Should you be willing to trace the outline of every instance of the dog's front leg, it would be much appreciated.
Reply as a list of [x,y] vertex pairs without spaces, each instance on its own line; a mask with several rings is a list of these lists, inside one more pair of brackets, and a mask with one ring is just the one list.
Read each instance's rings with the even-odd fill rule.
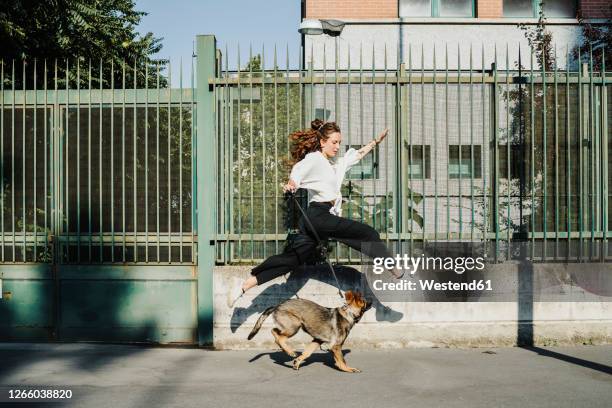
[[299,368],[302,362],[306,359],[319,347],[319,343],[315,341],[312,342],[306,346],[303,352],[300,356],[293,360],[293,367],[295,370],[299,370]]
[[361,372],[360,370],[356,368],[352,368],[347,365],[342,353],[341,349],[342,345],[336,345],[331,348],[331,350],[334,356],[335,364],[340,370],[347,372],[357,373]]

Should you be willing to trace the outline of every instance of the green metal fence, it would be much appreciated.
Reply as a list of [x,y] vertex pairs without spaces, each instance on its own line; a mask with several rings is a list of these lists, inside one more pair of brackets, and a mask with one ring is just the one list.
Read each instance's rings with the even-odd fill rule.
[[[485,48],[464,50],[470,60],[463,63],[458,49],[456,66],[463,69],[449,69],[448,48],[433,51],[433,62],[425,61],[423,48],[406,45],[405,62],[391,67],[387,60],[399,61],[400,52],[384,50],[384,60],[374,58],[380,50],[343,50],[336,48],[309,49],[299,61],[303,69],[289,69],[289,60],[278,62],[276,49],[266,54],[264,50],[249,53],[249,61],[241,63],[238,49],[238,70],[229,70],[227,49],[218,64],[218,75],[208,81],[215,89],[217,141],[217,263],[255,262],[281,251],[289,224],[281,187],[287,180],[289,169],[282,161],[289,155],[288,133],[307,126],[314,117],[339,122],[346,148],[364,145],[386,126],[392,130],[388,139],[351,171],[343,191],[343,215],[373,225],[387,242],[418,253],[426,242],[473,242],[491,245],[493,257],[498,261],[512,258],[512,244],[527,243],[533,260],[609,260],[610,209],[609,182],[612,175],[608,163],[610,152],[610,74],[604,65],[595,71],[592,50],[581,53],[579,63],[547,66],[532,48],[521,56],[495,50],[493,59],[485,59]],[[346,262],[359,259],[358,253],[336,243],[335,260]],[[363,64],[364,55],[376,64]],[[510,70],[516,60],[521,66]],[[497,69],[505,59],[505,69]]]
[[1,61],[0,138],[0,262],[5,263],[184,263],[195,263],[193,216],[193,127],[192,114],[194,107],[193,77],[184,83],[182,65],[179,70],[181,89],[171,89],[160,84],[160,79],[172,81],[172,68],[146,67],[139,73],[136,64],[99,61]]

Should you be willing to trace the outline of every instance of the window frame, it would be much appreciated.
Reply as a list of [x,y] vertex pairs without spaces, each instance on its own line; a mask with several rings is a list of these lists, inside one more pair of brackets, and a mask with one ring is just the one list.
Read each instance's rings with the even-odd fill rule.
[[[431,12],[429,16],[402,16],[400,12],[402,0],[398,0],[398,14],[399,18],[476,18],[476,0],[471,0],[471,16],[440,16],[440,2],[443,0],[431,0]],[[406,0],[404,1],[410,1]]]
[[[508,19],[517,18],[538,18],[540,11],[540,0],[531,0],[532,6],[532,15],[518,16],[506,16],[504,13],[504,0],[502,0],[502,18],[510,18]],[[575,10],[578,10],[579,6],[579,0],[573,0],[574,2]],[[545,16],[548,18],[575,18],[575,16],[567,17],[568,16],[562,17],[557,17]]]
[[[471,179],[476,180],[482,178],[482,163],[483,159],[482,154],[483,149],[481,144],[460,144],[462,145],[454,144],[449,144],[447,149],[448,155],[448,172],[447,176],[449,180],[462,180]],[[455,173],[451,173],[451,149],[457,147],[459,163],[469,158],[470,161],[469,174],[463,174],[459,172]],[[463,159],[462,149],[466,149],[468,153],[468,157]],[[478,162],[476,164],[476,158],[478,158]]]
[[[411,144],[413,145],[405,145],[406,152],[407,162],[407,171],[406,178],[409,180],[426,180],[431,179],[431,145]],[[421,163],[416,164],[424,172],[419,175],[412,174],[411,169],[412,163],[412,155],[416,159],[421,161]],[[421,154],[414,153],[414,148],[421,148]],[[414,155],[411,154],[411,148]],[[423,163],[423,158],[425,158],[425,162]]]

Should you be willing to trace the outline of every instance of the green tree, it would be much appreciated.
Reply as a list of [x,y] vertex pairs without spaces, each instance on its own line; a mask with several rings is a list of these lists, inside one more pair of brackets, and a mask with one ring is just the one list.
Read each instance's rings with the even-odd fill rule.
[[584,62],[590,62],[590,54],[592,51],[593,72],[601,71],[603,67],[603,59],[605,53],[605,63],[606,71],[612,70],[612,18],[608,18],[603,24],[596,24],[586,21],[580,9],[578,15],[578,20],[582,33],[581,43],[573,48],[571,52],[571,56],[576,62],[580,59]]
[[[2,56],[5,66],[4,86],[11,86],[12,59],[16,62],[16,72],[21,73],[23,63],[28,71],[33,69],[33,58],[40,61],[47,60],[49,72],[53,72],[56,59],[58,67],[58,83],[65,87],[66,70],[71,84],[75,84],[77,59],[81,65],[82,85],[88,83],[83,72],[92,60],[92,73],[94,86],[99,86],[98,82],[101,60],[103,63],[103,86],[109,88],[111,76],[114,75],[115,87],[122,87],[122,65],[126,63],[126,82],[132,86],[134,82],[134,66],[137,74],[136,82],[138,87],[144,86],[145,66],[149,66],[149,86],[155,86],[156,82],[157,63],[164,62],[151,60],[151,56],[162,49],[161,40],[150,33],[141,35],[135,30],[145,12],[135,10],[134,0],[51,0],[45,1],[13,0],[3,2],[0,11],[0,44],[2,44]],[[16,88],[22,88],[21,75],[16,75],[14,79]],[[42,71],[38,74],[39,87],[42,83],[43,62],[36,67]],[[30,79],[26,84],[29,89],[33,85]],[[111,63],[115,66],[112,74],[110,69]],[[163,78],[162,87],[167,84]]]

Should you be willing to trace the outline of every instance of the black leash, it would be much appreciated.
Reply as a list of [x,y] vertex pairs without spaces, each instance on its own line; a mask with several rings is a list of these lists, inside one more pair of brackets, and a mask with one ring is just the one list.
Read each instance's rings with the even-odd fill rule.
[[345,299],[340,289],[340,284],[333,267],[328,258],[327,246],[323,244],[320,238],[312,224],[310,220],[296,198],[295,193],[290,192],[290,194],[302,214],[308,225],[308,226],[313,233],[317,242],[317,246],[329,268],[336,282],[339,296],[343,299]]

